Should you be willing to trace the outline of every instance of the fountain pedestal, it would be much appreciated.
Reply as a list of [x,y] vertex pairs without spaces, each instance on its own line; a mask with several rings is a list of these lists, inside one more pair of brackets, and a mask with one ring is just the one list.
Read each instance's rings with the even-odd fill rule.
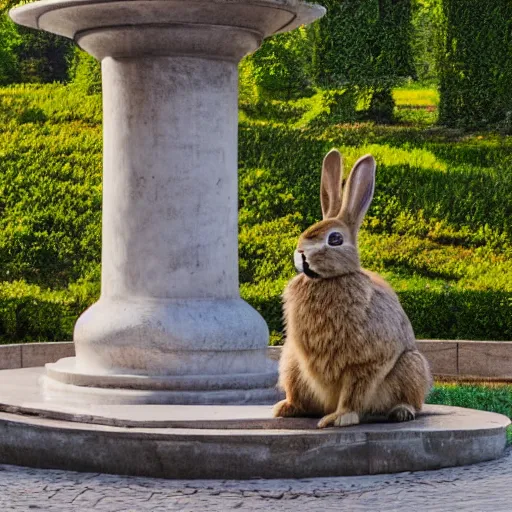
[[[276,32],[289,30],[322,16],[324,8],[292,0],[45,0],[14,9],[11,14],[15,22],[73,38],[81,47],[101,61],[103,85],[104,156],[103,199],[102,291],[100,300],[80,317],[75,327],[76,358],[62,360],[48,367],[45,382],[47,390],[80,393],[79,387],[85,387],[87,399],[102,401],[113,399],[103,388],[126,390],[114,399],[123,402],[194,403],[261,403],[275,399],[276,368],[266,357],[269,330],[261,316],[239,297],[237,238],[237,188],[238,60],[258,48],[264,38]],[[149,391],[144,398],[129,392],[130,388]]]

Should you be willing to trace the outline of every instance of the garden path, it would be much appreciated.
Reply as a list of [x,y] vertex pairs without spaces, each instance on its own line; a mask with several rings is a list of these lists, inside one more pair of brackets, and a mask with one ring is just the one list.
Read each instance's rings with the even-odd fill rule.
[[226,511],[232,509],[252,511],[266,510],[293,511],[337,510],[390,512],[407,510],[435,512],[455,510],[465,512],[510,512],[512,508],[512,448],[508,448],[502,459],[476,465],[437,471],[388,475],[298,480],[212,481],[178,481],[31,469],[9,466],[0,466],[0,511],[56,511],[69,512],[87,510],[94,512],[185,511]]

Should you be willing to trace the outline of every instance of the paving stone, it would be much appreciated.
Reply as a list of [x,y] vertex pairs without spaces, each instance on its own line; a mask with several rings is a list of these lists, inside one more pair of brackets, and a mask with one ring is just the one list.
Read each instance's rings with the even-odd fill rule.
[[87,510],[91,512],[123,512],[214,511],[238,510],[255,512],[279,509],[284,512],[347,510],[354,512],[374,510],[381,512],[400,512],[407,510],[442,512],[453,510],[460,512],[510,512],[512,500],[512,448],[508,448],[503,458],[491,462],[436,471],[355,477],[291,480],[226,481],[217,480],[195,481],[166,480],[30,469],[13,466],[0,466],[0,510],[22,512],[32,511],[73,512]]

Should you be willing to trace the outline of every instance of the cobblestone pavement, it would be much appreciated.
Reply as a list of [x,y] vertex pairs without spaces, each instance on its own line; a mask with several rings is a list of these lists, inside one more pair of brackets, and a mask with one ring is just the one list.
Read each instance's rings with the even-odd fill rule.
[[291,511],[340,510],[353,512],[364,511],[386,512],[395,511],[429,512],[446,511],[481,512],[512,512],[512,449],[508,449],[504,457],[500,460],[466,467],[427,472],[372,476],[294,480],[214,481],[178,481],[32,469],[0,465],[0,511],[64,511],[68,512],[89,510],[93,512],[186,511],[227,511],[233,509],[252,511],[267,510]]

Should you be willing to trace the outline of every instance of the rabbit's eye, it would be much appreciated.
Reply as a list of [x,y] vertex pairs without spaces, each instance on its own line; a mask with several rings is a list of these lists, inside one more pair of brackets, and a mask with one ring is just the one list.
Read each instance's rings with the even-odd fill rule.
[[334,232],[329,235],[328,240],[328,244],[331,246],[339,246],[343,244],[343,237],[341,233],[339,232]]

